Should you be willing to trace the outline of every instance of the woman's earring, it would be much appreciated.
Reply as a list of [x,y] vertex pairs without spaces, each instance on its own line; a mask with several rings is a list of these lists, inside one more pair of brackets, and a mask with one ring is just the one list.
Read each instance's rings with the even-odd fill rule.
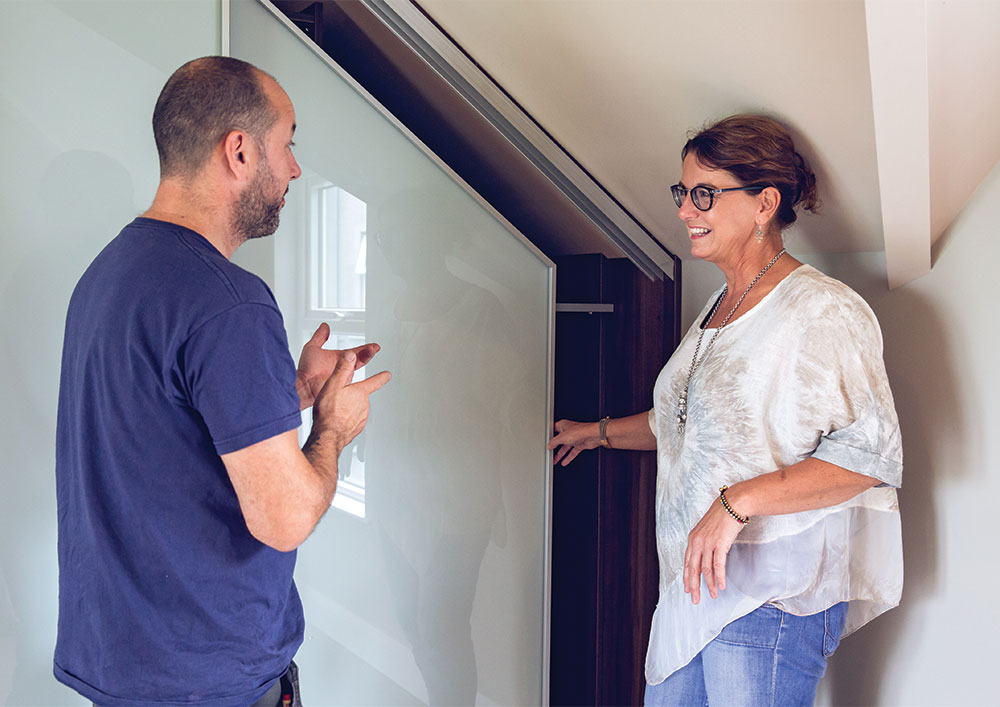
[[756,242],[759,244],[763,242],[763,234],[762,229],[760,224],[758,224],[757,229],[755,235]]

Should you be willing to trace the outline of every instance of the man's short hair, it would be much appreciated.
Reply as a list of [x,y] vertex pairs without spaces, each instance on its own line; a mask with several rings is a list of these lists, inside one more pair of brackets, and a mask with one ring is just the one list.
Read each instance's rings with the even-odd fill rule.
[[278,117],[278,112],[264,91],[262,79],[268,75],[246,62],[229,57],[209,56],[190,61],[176,70],[163,87],[153,112],[153,130],[160,161],[161,177],[193,175],[206,163],[221,140],[233,130],[244,130],[260,145]]

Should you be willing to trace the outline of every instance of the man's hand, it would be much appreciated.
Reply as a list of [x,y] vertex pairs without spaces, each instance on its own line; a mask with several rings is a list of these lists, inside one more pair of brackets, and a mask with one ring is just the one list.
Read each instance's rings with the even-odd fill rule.
[[[368,396],[388,381],[391,374],[383,372],[357,383],[351,383],[358,360],[356,349],[338,353],[336,366],[316,396],[312,432],[304,448],[299,450],[296,430],[290,430],[222,457],[237,495],[248,529],[258,540],[281,552],[293,550],[303,542],[329,507],[336,489],[338,457],[343,449],[364,427],[368,413]],[[318,341],[317,348],[326,337],[326,332],[320,339],[314,336],[310,344]]]
[[323,348],[330,335],[330,327],[324,322],[317,329],[309,341],[304,346],[299,360],[297,374],[297,389],[300,399],[300,409],[304,410],[314,404],[317,396],[332,374],[338,363],[344,355],[350,352],[355,355],[354,364],[355,370],[367,364],[381,348],[377,343],[368,343],[348,350],[328,350]]
[[364,380],[351,383],[359,360],[354,349],[343,351],[332,374],[316,396],[313,413],[313,425],[311,433],[303,451],[314,464],[321,463],[332,454],[334,462],[341,452],[363,429],[367,421],[369,409],[369,396],[388,382],[391,376],[388,371],[383,371]]

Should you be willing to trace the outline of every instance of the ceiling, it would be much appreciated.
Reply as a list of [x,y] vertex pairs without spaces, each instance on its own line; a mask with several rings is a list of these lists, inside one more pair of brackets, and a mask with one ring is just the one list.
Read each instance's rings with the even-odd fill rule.
[[792,250],[802,252],[885,251],[890,286],[897,286],[929,271],[932,247],[1000,156],[1000,40],[1000,2],[993,0],[469,0],[420,0],[419,6],[666,247],[684,258],[689,244],[666,188],[680,177],[679,151],[688,132],[734,112],[768,112],[786,124],[816,173],[824,207],[819,215],[805,214],[785,237]]

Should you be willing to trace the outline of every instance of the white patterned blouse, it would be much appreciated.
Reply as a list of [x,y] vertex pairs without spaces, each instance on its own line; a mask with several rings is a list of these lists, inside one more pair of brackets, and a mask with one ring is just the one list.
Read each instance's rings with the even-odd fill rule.
[[[805,264],[793,271],[748,312],[726,326],[691,380],[685,430],[677,431],[677,400],[684,386],[699,327],[719,293],[709,301],[657,378],[649,424],[657,439],[656,530],[660,568],[659,601],[653,618],[646,664],[646,681],[655,685],[686,664],[730,622],[768,603],[799,616],[820,612],[841,601],[850,601],[844,636],[898,604],[902,586],[902,545],[896,489],[901,484],[902,454],[898,422],[882,358],[882,337],[874,313],[852,289]],[[701,603],[694,605],[683,590],[682,568],[688,533],[719,496],[719,488],[799,462],[811,456],[878,479],[881,484],[837,506],[785,515],[755,517],[741,532],[727,557],[726,590],[713,600],[703,587]]]

